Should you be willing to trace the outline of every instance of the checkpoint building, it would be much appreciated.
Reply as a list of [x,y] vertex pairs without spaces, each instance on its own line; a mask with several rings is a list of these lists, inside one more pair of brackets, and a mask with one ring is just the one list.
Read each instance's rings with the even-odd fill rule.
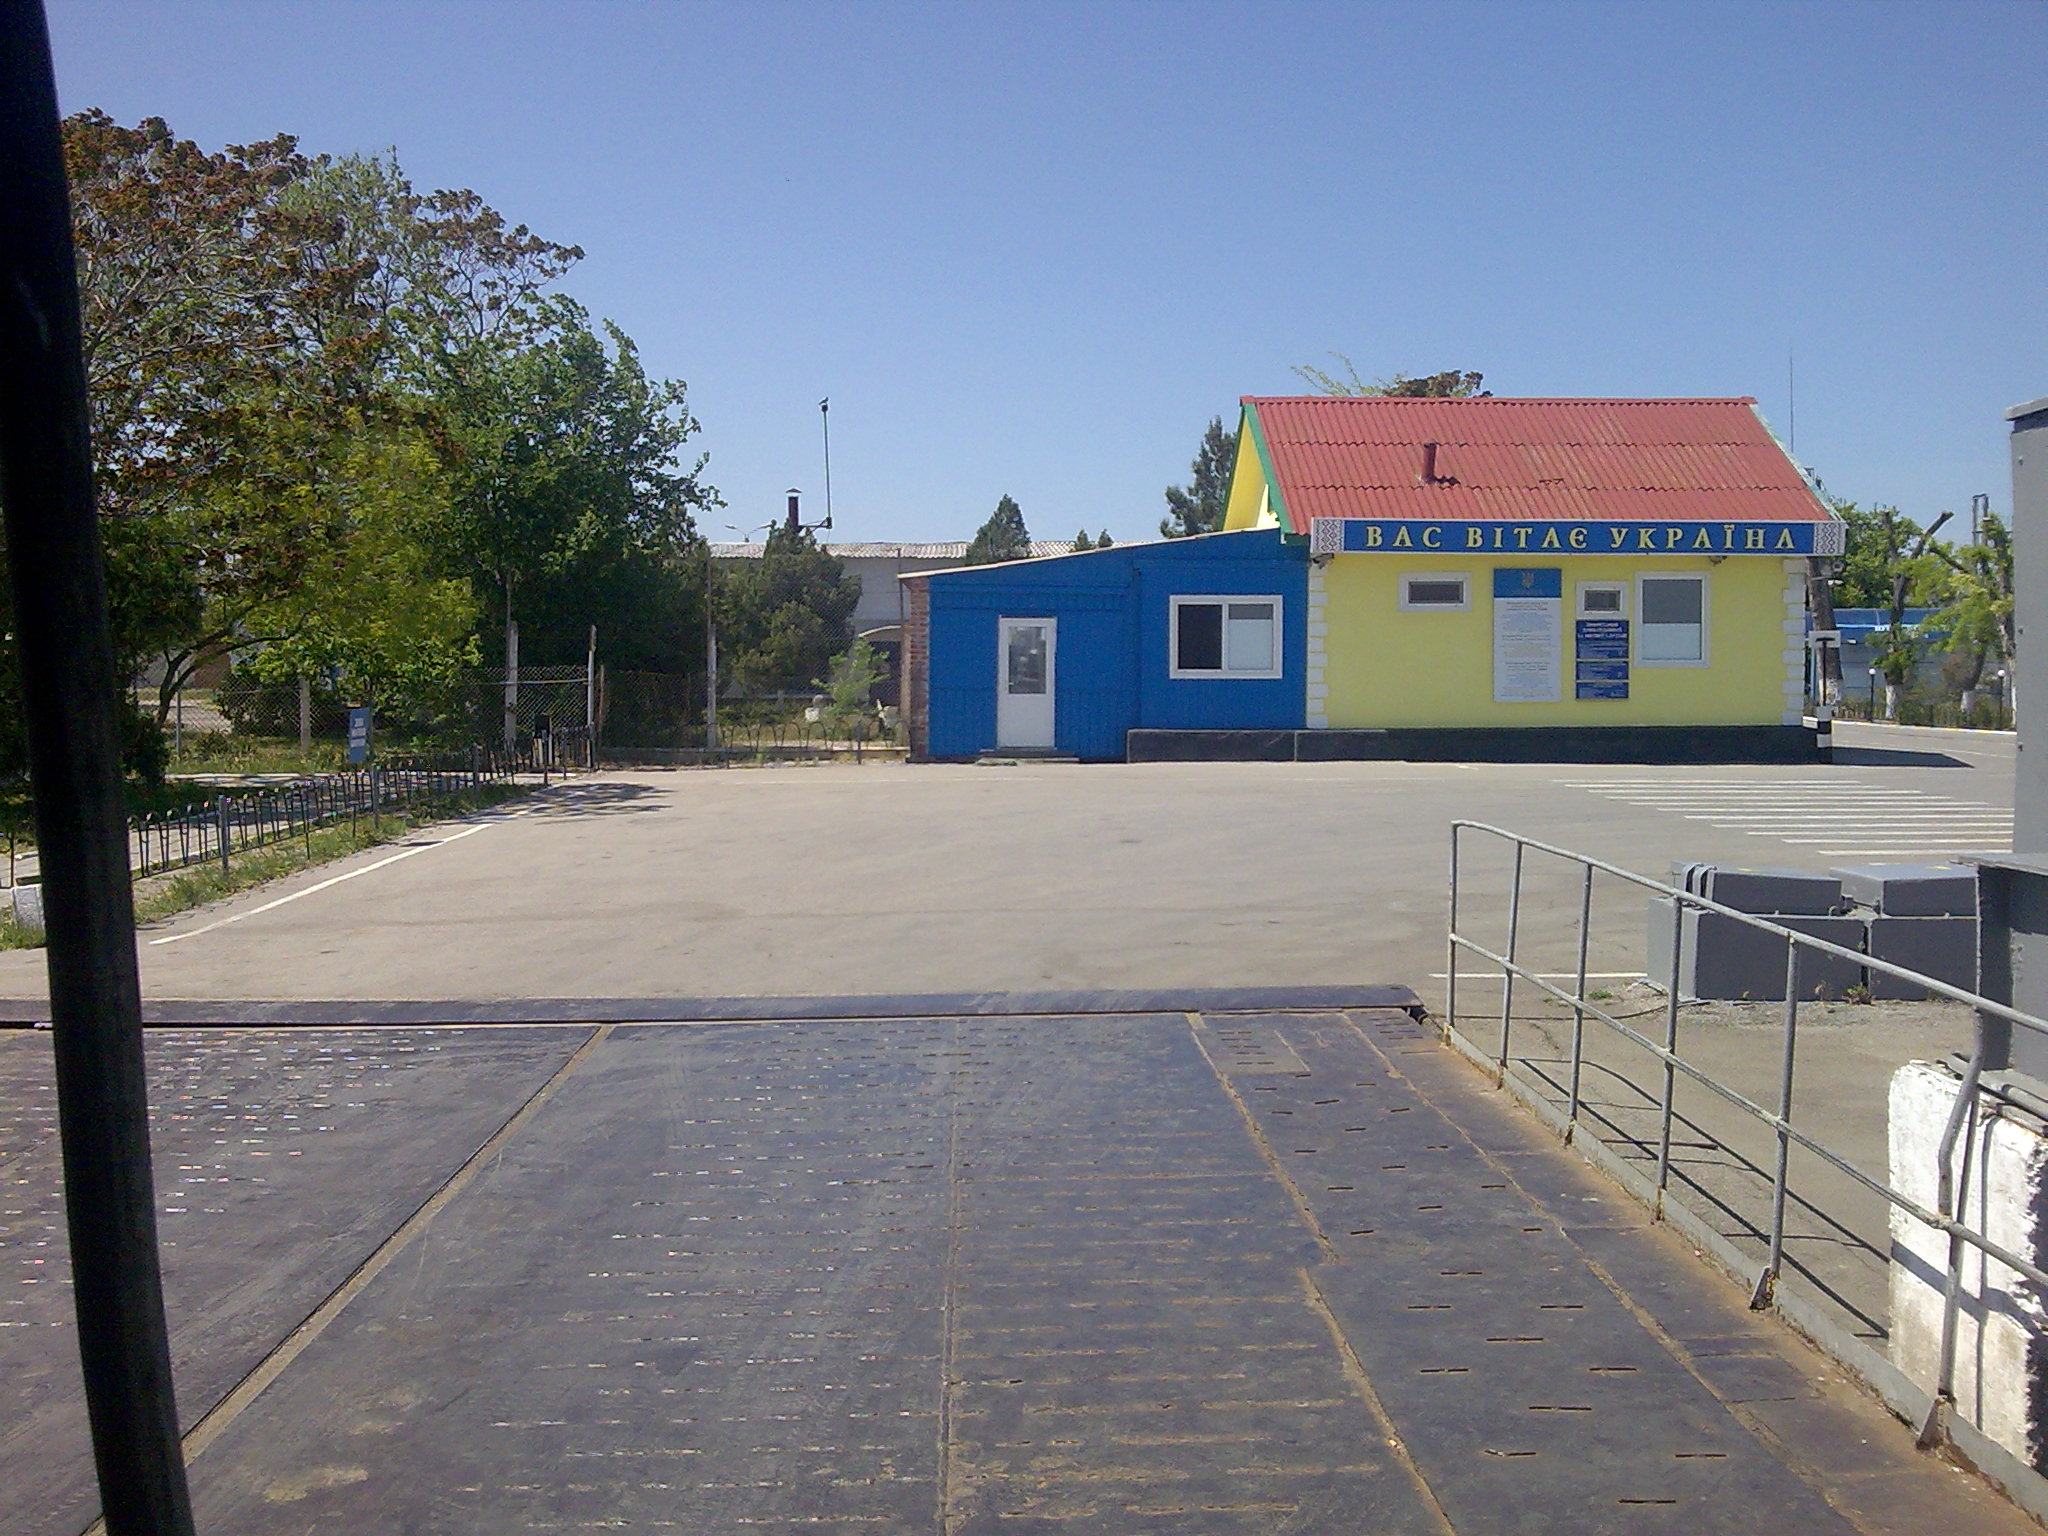
[[1815,755],[1815,735],[1804,723],[1807,559],[1842,553],[1844,530],[1746,399],[1606,400],[1263,397],[1246,398],[1224,532],[1212,536],[907,578],[906,673],[913,754],[942,759],[1031,750],[1090,758],[1449,758],[1570,761],[1803,760]]

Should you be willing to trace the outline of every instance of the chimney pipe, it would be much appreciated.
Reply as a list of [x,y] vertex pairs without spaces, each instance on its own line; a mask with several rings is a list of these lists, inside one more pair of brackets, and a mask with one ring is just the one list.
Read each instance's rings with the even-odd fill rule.
[[791,536],[801,531],[799,507],[799,492],[797,488],[791,488],[788,492],[786,530]]
[[1434,441],[1423,444],[1423,460],[1422,481],[1426,484],[1435,484],[1439,482],[1436,467],[1438,444]]

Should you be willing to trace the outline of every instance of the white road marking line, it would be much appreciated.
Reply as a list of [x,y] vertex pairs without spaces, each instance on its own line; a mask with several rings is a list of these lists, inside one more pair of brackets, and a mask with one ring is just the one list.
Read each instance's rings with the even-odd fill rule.
[[1959,846],[1985,851],[2010,845],[2015,822],[2009,809],[1920,790],[1853,781],[1721,781],[1703,784],[1672,780],[1553,781],[1588,791],[1609,801],[1652,810],[1751,837],[1774,840],[1827,857],[1904,858],[1910,856],[1946,857]]
[[[410,857],[439,848],[487,829],[495,822],[483,822],[432,843],[418,845],[343,874],[328,879],[246,911],[230,915],[194,929],[149,940],[151,946],[160,946],[188,939],[269,911]],[[512,816],[528,814],[521,810]]]

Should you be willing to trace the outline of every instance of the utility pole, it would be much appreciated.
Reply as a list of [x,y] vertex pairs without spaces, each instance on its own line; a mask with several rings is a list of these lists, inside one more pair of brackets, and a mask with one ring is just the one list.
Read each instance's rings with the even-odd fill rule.
[[504,689],[503,744],[507,755],[515,754],[517,750],[518,723],[519,653],[519,631],[516,621],[510,618],[509,613],[506,622],[506,663]]
[[586,767],[594,768],[596,764],[596,674],[597,626],[593,623],[589,628],[586,662],[585,699]]
[[119,694],[107,606],[104,559],[94,506],[87,398],[71,218],[46,20],[38,0],[0,0],[0,483],[15,603],[14,624],[44,885],[49,1001],[71,1271],[83,1387],[108,1536],[190,1536],[193,1532],[162,1294],[117,702]]
[[705,744],[708,751],[716,751],[719,745],[717,716],[718,694],[718,641],[713,590],[713,564],[710,541],[706,539],[705,544],[704,612],[705,626]]

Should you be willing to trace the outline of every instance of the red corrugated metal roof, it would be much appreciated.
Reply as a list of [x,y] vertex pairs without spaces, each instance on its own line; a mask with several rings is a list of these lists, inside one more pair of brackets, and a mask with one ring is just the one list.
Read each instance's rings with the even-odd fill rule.
[[[1832,515],[1770,433],[1749,398],[1648,400],[1356,397],[1245,397],[1257,418],[1292,531],[1306,533],[1314,517],[1456,520],[1824,521]],[[1423,444],[1436,442],[1436,484],[1423,483]]]

